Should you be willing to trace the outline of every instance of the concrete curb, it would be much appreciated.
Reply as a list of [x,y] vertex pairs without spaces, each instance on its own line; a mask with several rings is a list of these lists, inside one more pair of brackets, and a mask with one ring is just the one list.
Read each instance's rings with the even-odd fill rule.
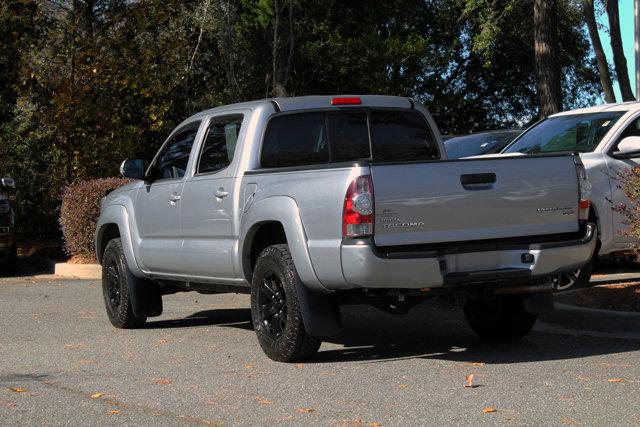
[[80,264],[60,263],[56,263],[55,266],[54,273],[56,276],[68,278],[100,280],[102,276],[102,267],[98,264]]
[[636,312],[617,311],[580,307],[559,303],[555,303],[554,312],[548,315],[541,316],[540,320],[548,324],[555,325],[570,329],[579,330],[588,330],[609,333],[640,333],[640,313]]

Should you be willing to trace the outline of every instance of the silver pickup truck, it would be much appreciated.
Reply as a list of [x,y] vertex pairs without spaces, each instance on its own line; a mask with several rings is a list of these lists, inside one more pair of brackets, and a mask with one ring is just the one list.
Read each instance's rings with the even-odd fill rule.
[[483,338],[497,340],[516,339],[530,332],[539,314],[553,309],[552,291],[558,275],[588,263],[596,243],[594,225],[587,222],[589,207],[587,177],[578,156],[553,155],[447,161],[438,129],[427,110],[413,99],[381,96],[317,96],[264,100],[211,109],[192,116],[177,127],[148,166],[140,159],[125,159],[120,172],[136,181],[108,194],[103,201],[95,241],[98,258],[102,265],[104,298],[110,323],[119,328],[139,327],[150,317],[162,314],[162,295],[183,291],[207,293],[250,292],[252,319],[260,346],[269,357],[278,361],[299,361],[317,352],[323,338],[340,332],[340,304],[370,304],[391,313],[405,313],[426,298],[449,298],[461,305],[472,329]]

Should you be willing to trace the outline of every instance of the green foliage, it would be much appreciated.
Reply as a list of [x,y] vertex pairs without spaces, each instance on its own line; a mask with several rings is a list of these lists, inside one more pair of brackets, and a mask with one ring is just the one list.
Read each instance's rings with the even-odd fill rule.
[[115,189],[130,182],[130,180],[118,178],[107,178],[87,181],[71,185],[64,189],[61,200],[60,216],[59,220],[64,239],[65,249],[69,255],[79,255],[96,259],[94,237],[97,222],[100,212],[100,203],[107,191]]
[[[366,2],[366,8],[361,0],[276,0],[252,0],[83,0],[65,1],[7,0],[0,4],[0,72],[5,80],[0,91],[0,174],[15,176],[18,183],[17,202],[22,235],[41,238],[50,237],[62,187],[76,182],[115,175],[121,160],[130,156],[150,158],[173,127],[194,112],[226,103],[263,98],[284,91],[290,95],[364,93],[412,96],[426,103],[444,133],[460,133],[525,124],[538,116],[533,47],[532,0],[379,0]],[[559,0],[559,33],[566,108],[592,103],[599,94],[598,79],[576,0]]]

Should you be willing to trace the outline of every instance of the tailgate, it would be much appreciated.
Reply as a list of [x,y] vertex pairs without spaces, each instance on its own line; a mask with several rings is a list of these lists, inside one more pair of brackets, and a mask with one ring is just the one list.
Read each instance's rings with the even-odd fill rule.
[[379,246],[387,246],[471,241],[575,232],[579,230],[578,214],[579,190],[575,165],[571,155],[550,156],[504,157],[405,164],[380,164],[371,166],[374,191],[376,219],[375,228],[375,243]]

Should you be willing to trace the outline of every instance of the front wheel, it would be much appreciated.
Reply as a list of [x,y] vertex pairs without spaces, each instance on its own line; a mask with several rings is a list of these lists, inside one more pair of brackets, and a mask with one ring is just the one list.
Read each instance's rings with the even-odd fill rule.
[[518,339],[523,337],[531,331],[537,320],[537,316],[529,313],[525,309],[523,296],[519,295],[500,295],[493,299],[489,300],[470,300],[464,308],[464,314],[466,319],[470,326],[477,335],[484,339],[496,341],[506,341]]
[[554,290],[561,291],[585,288],[589,285],[594,266],[594,258],[589,263],[581,268],[574,271],[562,273],[554,278]]
[[320,338],[309,336],[305,329],[298,296],[297,286],[305,286],[300,282],[287,245],[281,244],[271,246],[265,249],[257,259],[252,279],[251,294],[251,310],[253,325],[260,345],[264,352],[270,359],[280,362],[293,362],[307,359],[318,351],[321,344]]
[[133,275],[129,273],[124,254],[122,244],[120,238],[110,240],[104,252],[102,263],[102,286],[105,305],[108,317],[113,326],[124,329],[140,327],[146,322],[146,317],[136,316],[134,312],[129,291],[129,281],[134,280]]

